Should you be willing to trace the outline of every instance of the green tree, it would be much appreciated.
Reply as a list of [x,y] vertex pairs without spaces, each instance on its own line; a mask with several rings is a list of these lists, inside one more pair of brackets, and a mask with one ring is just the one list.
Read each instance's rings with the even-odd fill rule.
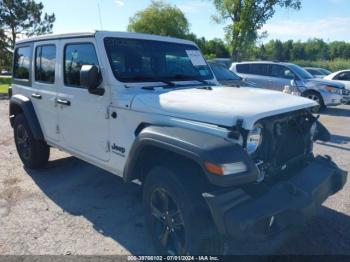
[[205,53],[214,57],[219,58],[226,58],[230,57],[230,56],[229,52],[224,43],[223,40],[219,39],[215,38],[217,39],[209,40],[206,44]]
[[229,23],[225,28],[226,38],[232,47],[232,55],[233,59],[238,60],[246,55],[245,50],[255,44],[256,40],[260,37],[258,32],[269,19],[274,15],[276,7],[287,8],[300,9],[301,5],[301,0],[213,0],[213,1],[218,13],[214,18],[216,22],[221,23],[229,21]]
[[17,37],[20,35],[30,36],[35,35],[39,35],[48,33],[52,33],[53,24],[55,20],[55,15],[53,14],[50,15],[46,13],[43,14],[43,5],[41,2],[37,3],[33,0],[0,0],[0,23],[4,31],[8,32],[7,37],[6,43],[9,47],[13,49],[15,45]]
[[151,5],[144,10],[137,13],[129,19],[128,31],[153,34],[176,37],[182,38],[186,38],[189,33],[189,24],[187,19],[183,13],[180,9],[174,6],[168,4],[162,1],[152,1]]

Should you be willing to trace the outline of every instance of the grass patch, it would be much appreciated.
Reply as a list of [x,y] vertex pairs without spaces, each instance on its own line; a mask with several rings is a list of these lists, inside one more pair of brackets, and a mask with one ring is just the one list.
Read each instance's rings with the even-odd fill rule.
[[5,94],[3,93],[7,94],[8,92],[9,85],[4,84],[0,84],[0,94]]
[[8,92],[8,89],[11,84],[11,77],[0,77],[0,94],[6,93],[5,94],[9,93]]

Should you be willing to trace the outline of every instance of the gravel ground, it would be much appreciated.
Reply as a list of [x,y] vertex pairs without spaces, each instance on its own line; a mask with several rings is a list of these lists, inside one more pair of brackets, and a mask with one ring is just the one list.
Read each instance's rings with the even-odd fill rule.
[[[124,184],[120,178],[55,149],[51,150],[50,162],[47,168],[41,171],[25,170],[17,155],[8,118],[8,100],[0,100],[0,107],[0,221],[0,255],[45,255],[108,255],[131,254],[149,254],[153,252],[143,221],[143,214],[141,206],[141,188],[135,184]],[[321,208],[317,216],[297,235],[277,247],[274,252],[278,254],[350,254],[350,186],[348,182],[344,190],[328,199]],[[316,144],[316,153],[331,155],[343,169],[350,171],[350,105],[329,109],[321,115],[321,120],[333,133],[332,143]]]

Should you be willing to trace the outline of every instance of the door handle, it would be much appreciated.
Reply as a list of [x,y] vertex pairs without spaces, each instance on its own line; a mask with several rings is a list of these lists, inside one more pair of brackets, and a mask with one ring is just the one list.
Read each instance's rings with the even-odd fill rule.
[[68,100],[62,99],[56,99],[56,103],[59,104],[67,106],[70,106],[71,104],[72,103]]
[[42,99],[42,96],[41,95],[37,93],[34,93],[30,96],[36,99]]

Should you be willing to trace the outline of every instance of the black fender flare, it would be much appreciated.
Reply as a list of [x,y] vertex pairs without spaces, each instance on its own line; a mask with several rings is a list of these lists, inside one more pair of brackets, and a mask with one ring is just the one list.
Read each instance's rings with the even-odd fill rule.
[[[256,181],[259,175],[258,169],[241,145],[235,144],[221,137],[185,128],[165,126],[148,126],[140,131],[133,144],[129,153],[127,161],[124,170],[123,177],[125,182],[129,182],[137,178],[134,171],[140,155],[143,149],[148,146],[152,146],[178,154],[195,162],[200,166],[210,182],[215,185],[224,187],[247,183]],[[206,161],[216,164],[223,164],[240,162],[244,162],[247,167],[247,172],[224,176],[220,176],[209,173],[206,169],[204,163]]]
[[25,96],[21,95],[15,95],[10,98],[9,108],[9,112],[11,125],[13,128],[14,120],[15,116],[19,113],[19,109],[24,115],[30,128],[35,139],[40,140],[44,140],[44,138],[43,133],[31,100]]

